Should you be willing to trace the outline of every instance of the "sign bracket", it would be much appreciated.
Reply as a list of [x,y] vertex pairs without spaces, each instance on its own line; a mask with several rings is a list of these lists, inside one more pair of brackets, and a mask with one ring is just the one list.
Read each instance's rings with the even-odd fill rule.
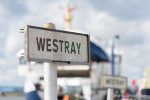
[[63,63],[70,64],[72,62],[68,61],[57,61],[59,60],[55,61],[57,60],[52,60],[53,63]]

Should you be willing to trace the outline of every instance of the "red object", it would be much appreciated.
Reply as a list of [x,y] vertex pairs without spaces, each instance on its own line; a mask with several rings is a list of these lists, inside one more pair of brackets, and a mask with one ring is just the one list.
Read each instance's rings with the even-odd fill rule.
[[132,89],[134,90],[136,87],[136,80],[133,79],[131,82]]

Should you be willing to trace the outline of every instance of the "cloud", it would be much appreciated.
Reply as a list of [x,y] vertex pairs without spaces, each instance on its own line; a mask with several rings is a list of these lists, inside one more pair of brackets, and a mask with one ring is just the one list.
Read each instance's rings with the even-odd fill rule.
[[13,2],[10,2],[10,0],[3,0],[3,2],[2,0],[0,4],[2,8],[5,8],[4,12],[6,9],[7,12],[5,12],[7,15],[7,17],[10,17],[11,15],[11,19],[14,18],[19,18],[24,15],[28,12],[28,9],[23,1],[24,0],[20,1],[22,0],[13,0]]
[[6,61],[2,58],[0,58],[0,67],[6,64]]
[[93,6],[94,7],[97,9],[99,9],[99,11],[102,11],[107,12],[116,17],[120,18],[124,20],[134,20],[149,19],[150,15],[148,12],[150,12],[149,4],[150,2],[149,0],[145,0],[143,3],[143,0],[113,0],[115,1],[108,0],[102,1],[104,0],[95,0],[94,2],[90,0],[89,1]]

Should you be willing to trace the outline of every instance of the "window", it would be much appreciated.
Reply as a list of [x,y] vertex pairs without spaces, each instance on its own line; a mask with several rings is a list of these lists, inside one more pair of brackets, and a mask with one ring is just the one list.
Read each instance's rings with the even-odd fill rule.
[[19,59],[19,64],[26,64],[25,59],[24,61],[24,56],[21,56]]

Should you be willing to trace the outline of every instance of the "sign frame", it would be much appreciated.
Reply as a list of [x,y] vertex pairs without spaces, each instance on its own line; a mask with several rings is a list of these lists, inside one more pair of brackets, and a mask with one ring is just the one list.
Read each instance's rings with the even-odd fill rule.
[[[25,60],[28,61],[43,62],[48,62],[52,63],[51,62],[59,64],[59,63],[62,64],[68,64],[83,65],[89,65],[91,63],[91,59],[89,58],[91,58],[90,51],[90,36],[89,34],[85,34],[76,32],[65,31],[63,30],[49,29],[41,27],[34,26],[28,25],[27,25],[25,29],[24,38],[24,44],[25,56]],[[49,59],[45,59],[31,58],[29,56],[29,44],[30,46],[29,41],[29,28],[33,28],[41,30],[49,31],[54,32],[60,32],[60,34],[73,34],[77,35],[86,36],[87,38],[87,61],[85,62],[68,61],[62,61]]]
[[[123,76],[114,76],[106,74],[104,74],[101,76],[100,83],[100,88],[107,89],[107,88],[114,89],[126,89],[127,88],[127,84],[128,78]],[[104,79],[105,81],[107,80],[103,78],[106,77],[111,77],[112,79],[115,78],[121,78],[125,80],[126,82],[125,83],[125,87],[118,87],[113,84],[111,85],[113,86],[109,86],[104,84]]]

